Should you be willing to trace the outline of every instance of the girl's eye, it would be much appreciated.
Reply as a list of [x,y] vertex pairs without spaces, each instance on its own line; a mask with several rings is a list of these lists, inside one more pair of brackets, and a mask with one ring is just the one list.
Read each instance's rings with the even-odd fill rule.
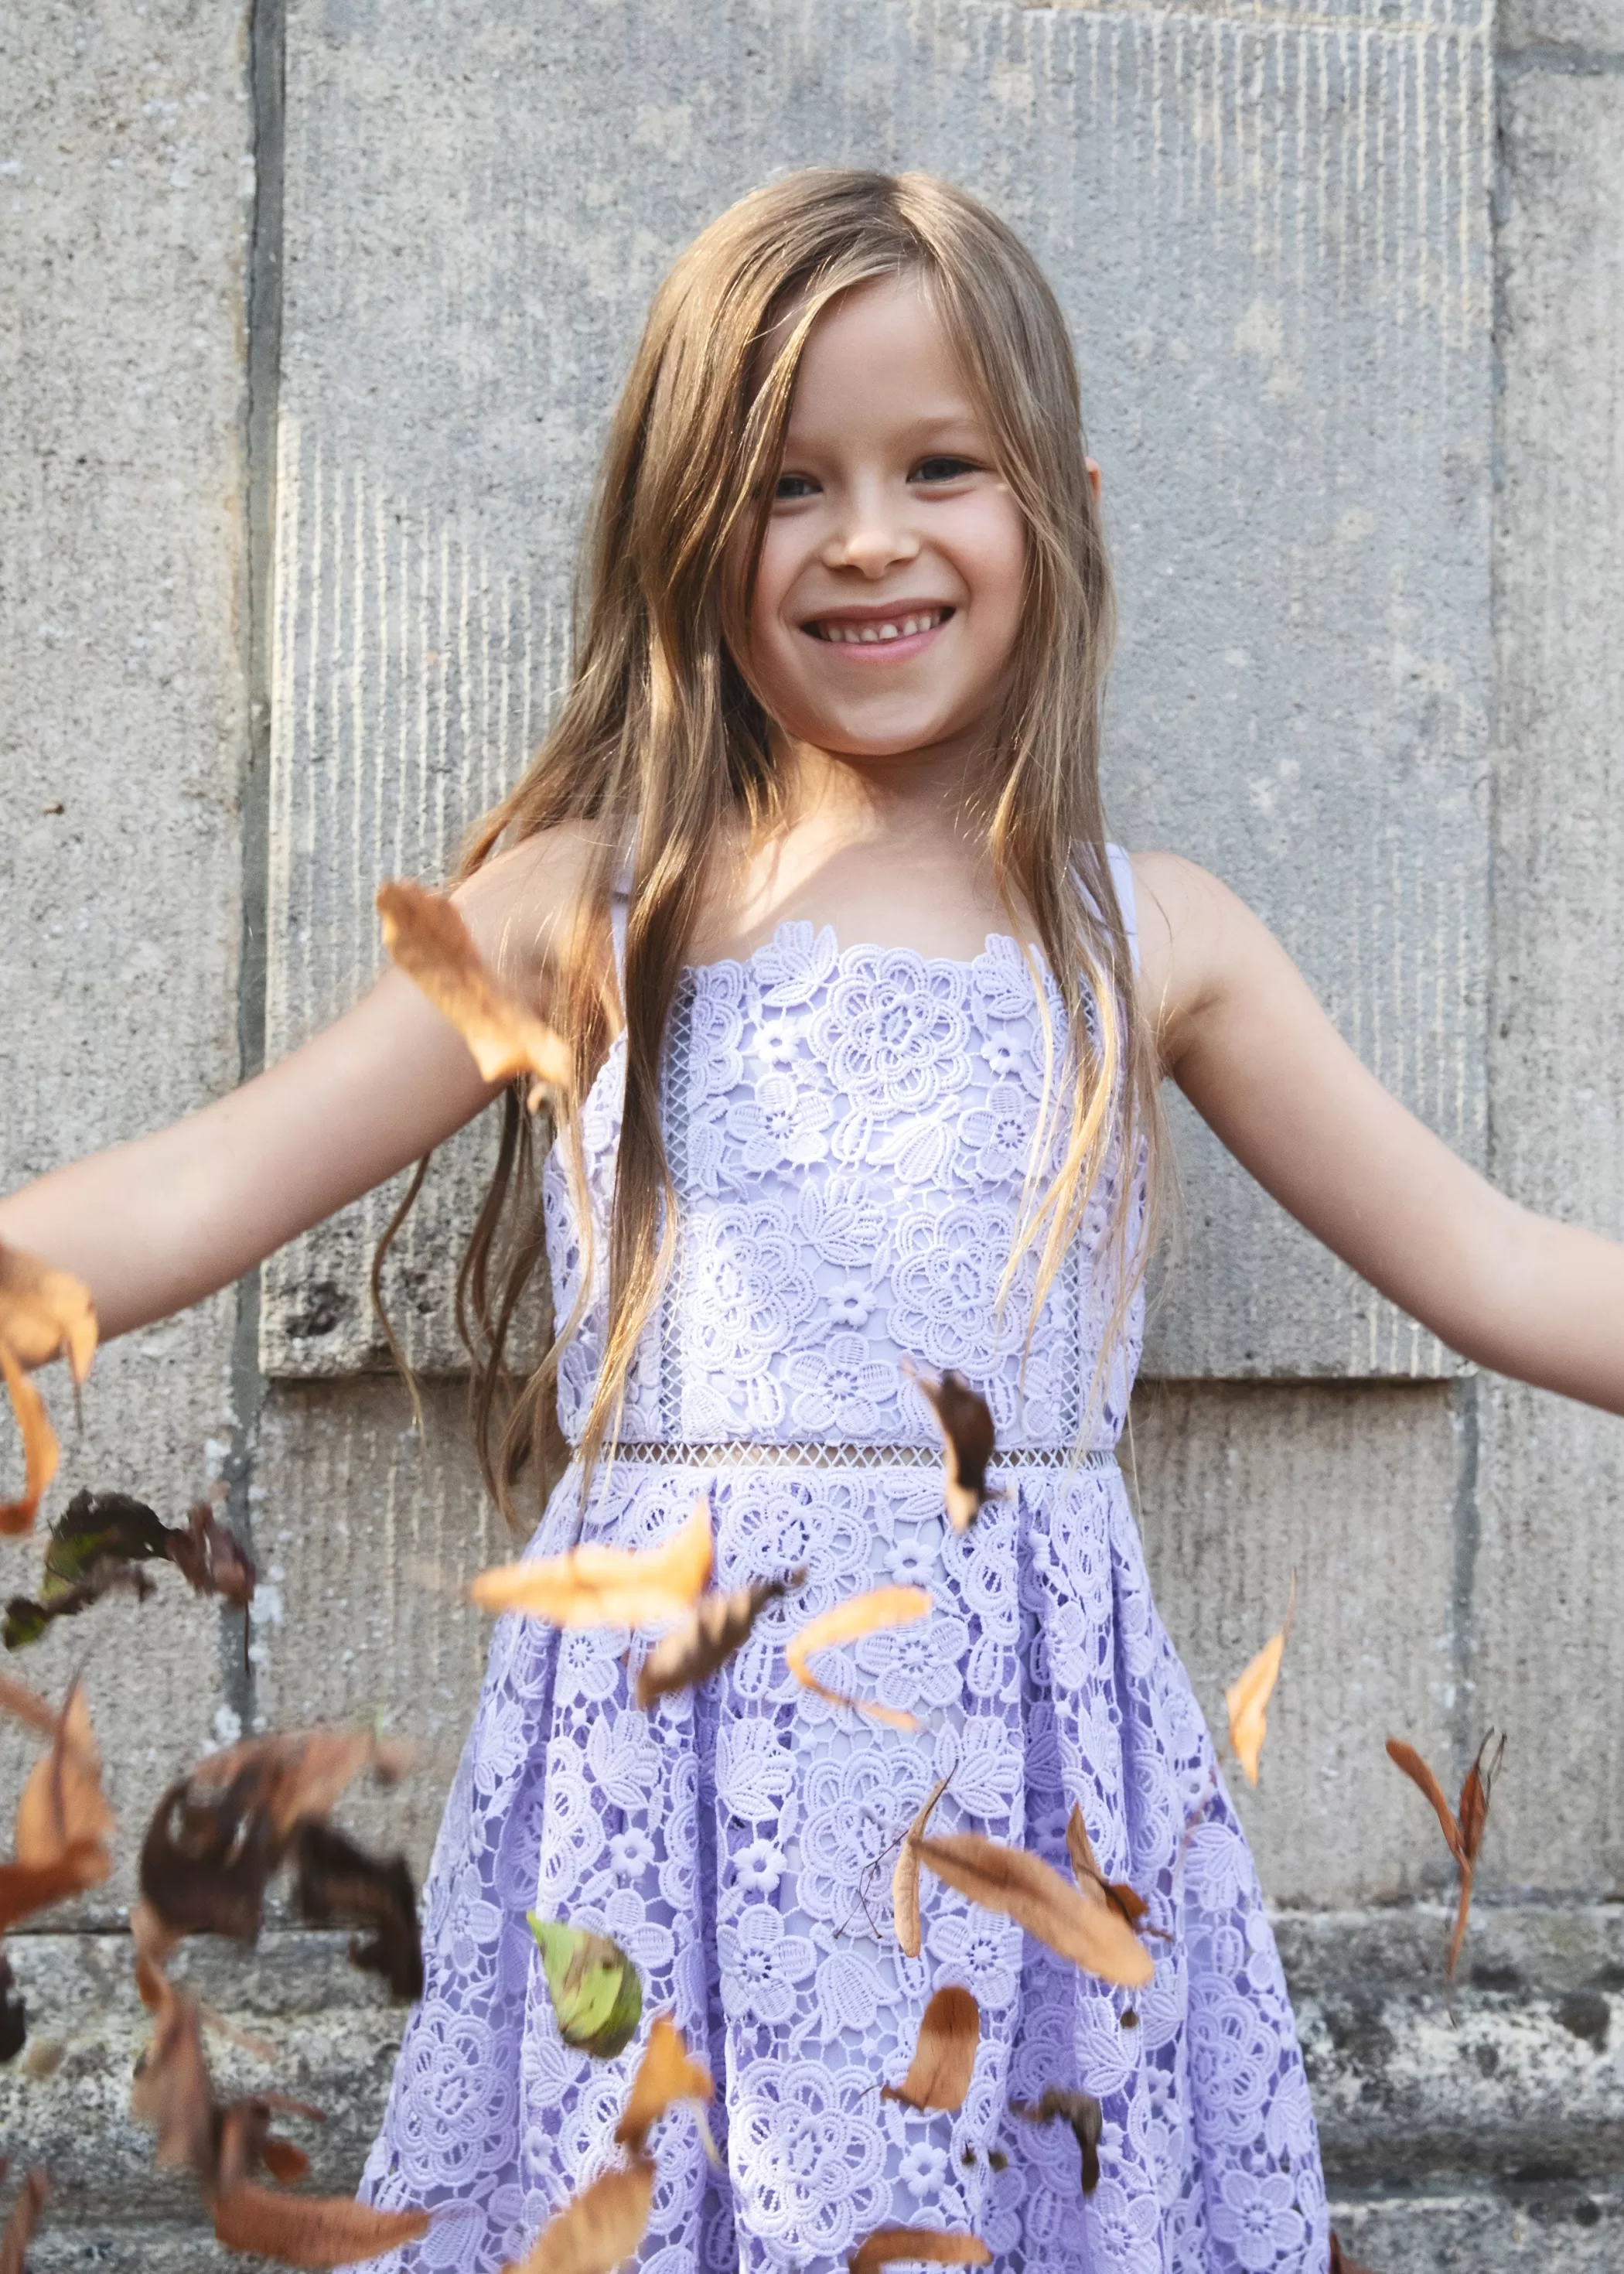
[[957,480],[977,471],[974,462],[961,457],[944,455],[928,457],[915,467],[909,479],[924,484],[937,484]]
[[816,493],[816,486],[808,476],[791,473],[779,475],[775,490],[775,501],[793,501]]

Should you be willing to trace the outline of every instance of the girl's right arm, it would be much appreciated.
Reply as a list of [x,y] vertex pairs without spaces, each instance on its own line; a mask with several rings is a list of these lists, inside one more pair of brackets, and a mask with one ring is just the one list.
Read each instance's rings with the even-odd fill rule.
[[[171,1314],[231,1283],[282,1245],[417,1159],[477,1113],[498,1092],[483,1081],[460,1034],[402,975],[390,970],[355,1008],[282,1062],[207,1108],[160,1132],[58,1169],[0,1201],[0,1240],[78,1276],[90,1290],[103,1340]],[[543,981],[553,932],[582,867],[579,847],[560,841],[561,833],[524,843],[488,863],[454,896],[483,956],[545,1016]]]

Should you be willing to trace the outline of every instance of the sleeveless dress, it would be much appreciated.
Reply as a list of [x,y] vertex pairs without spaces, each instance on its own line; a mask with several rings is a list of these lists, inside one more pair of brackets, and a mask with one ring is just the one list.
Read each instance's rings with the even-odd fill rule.
[[[1099,1394],[1095,1366],[1113,1306],[1099,1201],[1026,1343],[1034,1265],[997,1300],[1041,1115],[1046,1043],[1034,981],[1016,943],[996,936],[967,963],[854,945],[791,922],[752,956],[684,974],[667,1042],[663,1112],[681,1225],[678,1263],[632,1374],[619,1450],[583,1499],[575,1465],[561,1478],[528,1553],[553,1555],[580,1539],[641,1547],[660,1540],[710,1492],[722,1588],[807,1569],[805,1589],[763,1615],[746,1647],[704,1686],[640,1710],[631,1691],[649,1638],[499,1621],[480,1705],[447,1804],[425,1894],[425,1994],[410,2018],[363,2192],[380,2205],[435,2210],[428,2236],[380,2265],[485,2272],[522,2257],[550,2215],[613,2160],[613,2131],[651,2016],[668,2009],[715,2078],[716,2169],[686,2109],[665,2119],[643,2274],[833,2274],[871,2230],[889,2225],[972,2230],[1013,2274],[1325,2274],[1329,2246],[1315,2127],[1284,1983],[1252,1863],[1189,1683],[1153,1606],[1140,1542],[1114,1452],[1139,1345],[1137,1306]],[[924,1873],[921,1957],[905,1958],[891,1931],[889,1887],[898,1840],[935,1781],[952,1770],[933,1825],[1031,1849],[1065,1871],[1065,1824],[1079,1803],[1103,1870],[1148,1899],[1155,1978],[1141,1993],[1111,1989]],[[620,2058],[600,2062],[560,2040],[526,1909],[612,1936],[643,1970],[644,2024]],[[831,1685],[918,1715],[908,1736],[810,1696],[785,1665],[786,1634],[846,1595],[897,1582],[929,1589],[933,1615],[819,1661]],[[1002,1493],[961,1537],[944,1517],[939,1438],[902,1359],[966,1374],[994,1409]],[[560,1420],[578,1435],[598,1368],[623,1059],[616,1046],[582,1114],[593,1289],[560,1378]],[[952,1983],[973,1991],[982,2021],[972,2089],[958,2112],[916,2113],[879,2094],[905,2075],[929,1995]],[[544,1188],[556,1308],[568,1317],[588,1254],[556,1148]],[[1071,2131],[1012,2114],[1055,2085],[1102,2103],[1101,2177],[1086,2197]],[[1132,871],[1113,850],[1116,890],[1132,926]],[[1098,1416],[1086,1457],[1074,1449],[1088,1409]]]

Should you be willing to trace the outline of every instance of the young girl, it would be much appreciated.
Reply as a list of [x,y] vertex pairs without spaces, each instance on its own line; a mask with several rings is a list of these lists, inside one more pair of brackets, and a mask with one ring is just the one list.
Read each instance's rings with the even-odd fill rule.
[[[835,2270],[878,2226],[974,2230],[1006,2269],[1119,2274],[1325,2274],[1329,2242],[1313,2121],[1284,1986],[1252,1869],[1194,1698],[1156,1615],[1115,1450],[1136,1359],[1157,1081],[1170,1073],[1252,1173],[1331,1247],[1462,1353],[1624,1411],[1624,1252],[1500,1199],[1386,1095],[1344,1047],[1274,942],[1218,883],[1171,855],[1127,857],[1105,843],[1095,770],[1111,596],[1065,325],[1031,257],[973,200],[924,177],[816,171],[750,196],[706,230],[659,293],[613,430],[597,514],[575,684],[540,757],[475,838],[457,899],[485,953],[569,1037],[577,1083],[543,1178],[545,1240],[561,1341],[511,1413],[493,1468],[509,1493],[553,1409],[575,1451],[531,1547],[657,1542],[709,1493],[723,1586],[807,1570],[806,1585],[702,1689],[639,1709],[624,1637],[503,1621],[425,1894],[427,1990],[410,2024],[367,2186],[376,2202],[440,2212],[410,2267],[499,2269],[605,2161],[636,2049],[599,2063],[560,2039],[525,1909],[613,1935],[714,2070],[719,2171],[680,2118],[665,2127],[645,2270]],[[192,1301],[430,1148],[492,1101],[455,1033],[393,974],[348,1018],[245,1089],[169,1132],[47,1178],[0,1207],[0,1236],[82,1275],[111,1334]],[[1147,1899],[1154,1984],[1130,2000],[926,1875],[921,1957],[898,1950],[888,1907],[893,1848],[933,1782],[951,1773],[933,1829],[972,1829],[1065,1867],[1067,1818],[1079,1808],[1103,1867]],[[918,1715],[912,1736],[812,1699],[786,1671],[785,1627],[871,1585],[922,1585],[933,1615],[853,1650],[865,1695]],[[944,1523],[935,1425],[903,1362],[961,1369],[993,1407],[1001,1494],[962,1537]],[[957,1982],[980,2002],[981,2051],[962,2109],[920,2114],[879,2095],[905,2073],[929,1995]],[[488,1377],[500,1371],[503,1315],[535,1259],[509,1143],[505,1287],[488,1213],[469,1283]],[[1071,2132],[1011,2113],[1053,2087],[1101,2101],[1100,2180],[1085,2196]]]

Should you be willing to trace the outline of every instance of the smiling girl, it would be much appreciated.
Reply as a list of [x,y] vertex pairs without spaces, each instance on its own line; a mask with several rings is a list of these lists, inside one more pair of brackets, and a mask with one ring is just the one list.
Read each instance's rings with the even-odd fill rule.
[[[594,525],[574,684],[536,763],[473,839],[456,897],[486,955],[569,1039],[575,1083],[538,1180],[511,1093],[500,1176],[470,1261],[483,1380],[505,1380],[505,1321],[545,1239],[561,1334],[500,1422],[489,1472],[511,1499],[555,1414],[573,1450],[531,1547],[658,1542],[709,1492],[724,1587],[806,1568],[806,1588],[701,1689],[639,1709],[623,1637],[503,1621],[425,1893],[427,1977],[368,2173],[374,2200],[440,2213],[409,2266],[497,2269],[605,2164],[635,2051],[597,2063],[559,2037],[526,1909],[613,1935],[714,2070],[721,2170],[680,2121],[663,2134],[645,2270],[831,2270],[882,2226],[966,2230],[1025,2274],[1325,2274],[1329,2244],[1314,2125],[1284,1985],[1252,1867],[1188,1682],[1157,1616],[1115,1450],[1137,1359],[1160,1079],[1173,1076],[1253,1175],[1340,1255],[1469,1358],[1624,1411],[1624,1252],[1501,1199],[1387,1096],[1343,1045],[1277,945],[1222,885],[1177,858],[1107,846],[1096,779],[1111,591],[1065,324],[1031,256],[981,206],[929,178],[815,171],[750,196],[703,234],[659,292],[613,428]],[[457,1035],[394,974],[324,1036],[188,1124],[47,1178],[0,1206],[0,1235],[82,1274],[113,1334],[197,1300],[492,1103]],[[927,1877],[920,1956],[897,1946],[887,1896],[895,1845],[932,1784],[948,1775],[932,1831],[969,1830],[1067,1865],[1067,1821],[1079,1811],[1104,1871],[1146,1898],[1154,1981],[1131,1999]],[[807,1698],[785,1668],[785,1623],[898,1579],[929,1589],[930,1619],[855,1648],[863,1695],[919,1717],[912,1736]],[[961,1537],[944,1523],[934,1423],[904,1361],[962,1371],[993,1408],[1000,1494]],[[962,2108],[919,2113],[878,2095],[906,2071],[929,1997],[953,1983],[978,1999],[981,2049]],[[1011,2116],[1053,2087],[1101,2103],[1100,2180],[1084,2195],[1071,2133]]]

